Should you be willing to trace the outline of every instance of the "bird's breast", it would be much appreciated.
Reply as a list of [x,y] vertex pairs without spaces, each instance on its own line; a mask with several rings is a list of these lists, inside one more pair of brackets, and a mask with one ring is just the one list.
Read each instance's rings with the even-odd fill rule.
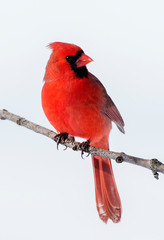
[[91,83],[84,79],[77,79],[79,80],[65,81],[53,81],[45,82],[42,92],[42,105],[45,113],[50,123],[54,126],[57,131],[62,132],[67,132],[72,135],[88,139],[99,137],[104,134],[110,129],[111,125],[110,121],[102,114],[103,102],[103,97],[101,92]]

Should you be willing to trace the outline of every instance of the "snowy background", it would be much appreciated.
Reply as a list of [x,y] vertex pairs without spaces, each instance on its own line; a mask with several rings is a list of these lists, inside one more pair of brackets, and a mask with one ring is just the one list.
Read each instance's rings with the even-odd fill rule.
[[[87,0],[79,1],[72,0],[66,1],[47,0],[35,1],[7,0],[0,3],[0,82],[0,109],[4,108],[39,124],[52,129],[42,110],[40,97],[45,67],[51,51],[45,45],[55,41],[60,41],[74,43],[82,47],[86,54],[93,58],[94,62],[88,65],[89,70],[101,80],[123,116],[125,123],[125,135],[121,134],[114,125],[110,138],[110,148],[114,151],[123,151],[129,154],[146,158],[157,158],[164,162],[164,42],[164,2],[159,0],[153,1],[144,0],[134,1],[127,0],[123,1],[112,0],[106,1]],[[119,239],[134,240],[143,239],[156,240],[163,239],[164,191],[164,176],[160,174],[160,181],[155,180],[150,171],[128,164],[119,165],[113,162],[114,171],[123,206],[123,214],[120,224],[113,224],[110,220],[106,226],[99,218],[96,209],[92,168],[90,158],[81,159],[80,154],[70,150],[64,151],[62,145],[58,152],[55,143],[47,138],[7,121],[0,121],[0,240],[22,240],[69,239],[74,240],[95,239]]]

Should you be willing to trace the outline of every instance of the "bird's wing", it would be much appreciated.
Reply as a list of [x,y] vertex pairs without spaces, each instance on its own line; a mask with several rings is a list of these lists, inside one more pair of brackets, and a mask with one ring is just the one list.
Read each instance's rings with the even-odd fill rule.
[[121,116],[121,115],[118,110],[111,98],[107,95],[107,109],[105,113],[111,120],[112,121],[116,124],[119,130],[123,133],[125,133],[124,128],[124,122]]
[[93,74],[89,73],[89,80],[90,78],[93,82],[93,83],[98,85],[101,89],[102,94],[104,98],[105,106],[103,108],[103,114],[104,114],[112,121],[116,124],[119,130],[123,133],[125,133],[124,128],[124,122],[121,116],[121,115],[118,110],[114,103],[107,93],[103,85],[99,80],[99,79],[94,76]]

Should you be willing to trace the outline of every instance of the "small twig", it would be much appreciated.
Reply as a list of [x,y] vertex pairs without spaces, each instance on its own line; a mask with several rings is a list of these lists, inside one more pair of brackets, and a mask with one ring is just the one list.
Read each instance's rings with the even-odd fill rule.
[[[164,164],[156,159],[152,159],[148,160],[149,159],[144,159],[128,155],[124,153],[120,153],[106,150],[91,146],[90,146],[86,152],[96,156],[100,156],[111,159],[116,160],[117,163],[120,163],[125,162],[137,165],[151,170],[152,171],[155,178],[158,179],[158,172],[163,173],[164,173]],[[4,120],[7,119],[18,124],[18,125],[23,126],[37,133],[39,133],[48,137],[57,142],[58,141],[58,137],[56,137],[57,133],[53,132],[53,131],[41,126],[31,122],[17,115],[11,113],[4,109],[0,111],[0,119]],[[80,145],[80,143],[78,142],[73,141],[67,138],[66,140],[61,139],[61,144],[65,145],[67,147],[71,148],[76,151],[81,150]]]

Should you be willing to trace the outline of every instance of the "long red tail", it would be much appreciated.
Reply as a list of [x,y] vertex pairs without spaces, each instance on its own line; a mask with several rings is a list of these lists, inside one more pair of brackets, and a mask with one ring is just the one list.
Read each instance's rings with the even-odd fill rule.
[[111,162],[111,161],[112,160],[97,156],[92,156],[92,160],[94,173],[95,187],[95,191],[97,207],[98,212],[101,219],[103,220],[106,224],[109,218],[114,222],[116,223],[120,221],[121,215],[121,203],[119,195],[114,177]]

